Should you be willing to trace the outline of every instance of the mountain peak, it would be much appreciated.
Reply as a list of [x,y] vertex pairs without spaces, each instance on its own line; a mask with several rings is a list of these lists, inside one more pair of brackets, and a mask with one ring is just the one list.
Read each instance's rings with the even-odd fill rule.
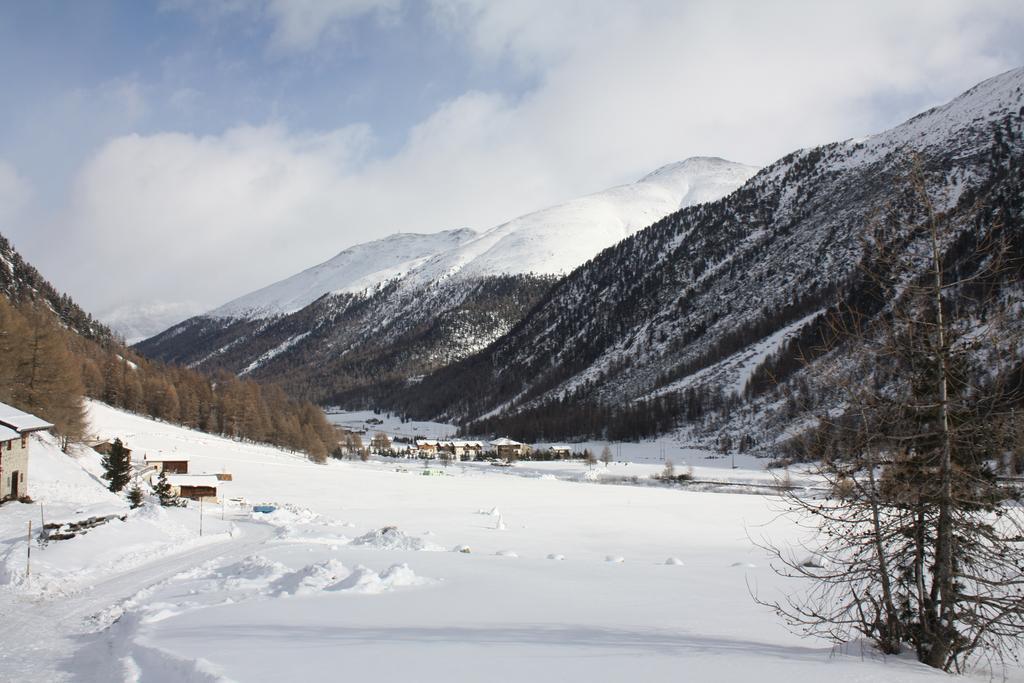
[[342,292],[355,293],[374,288],[403,275],[437,253],[448,251],[478,235],[473,229],[459,228],[430,234],[412,233],[395,233],[374,241],[358,244],[343,250],[327,261],[232,301],[210,312],[208,316],[218,318],[264,318],[298,311],[327,293]]

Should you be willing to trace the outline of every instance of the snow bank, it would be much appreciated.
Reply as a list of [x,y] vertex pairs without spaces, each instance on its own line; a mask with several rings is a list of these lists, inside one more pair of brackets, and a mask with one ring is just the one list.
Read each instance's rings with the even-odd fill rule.
[[425,541],[420,538],[409,536],[395,527],[388,526],[365,534],[355,539],[351,543],[356,546],[365,546],[385,550],[437,551],[444,550],[439,546]]
[[276,580],[270,585],[271,593],[276,596],[287,595],[306,595],[324,590],[327,586],[336,585],[353,572],[340,562],[334,559],[330,559],[325,561],[309,565],[297,571],[289,573]]
[[423,585],[431,581],[417,576],[405,563],[393,565],[383,572],[378,573],[362,565],[357,566],[349,576],[333,585],[326,588],[327,591],[347,591],[355,593],[374,594],[390,591],[396,588]]

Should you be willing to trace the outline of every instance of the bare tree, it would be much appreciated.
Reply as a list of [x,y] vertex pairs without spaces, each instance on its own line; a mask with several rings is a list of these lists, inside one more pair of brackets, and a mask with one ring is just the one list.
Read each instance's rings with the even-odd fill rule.
[[843,642],[858,633],[872,640],[884,653],[896,653],[909,644],[920,661],[938,669],[961,671],[978,657],[1016,657],[1024,630],[1024,522],[1017,490],[997,477],[995,468],[1015,439],[1013,406],[1021,403],[1019,322],[1012,313],[1020,303],[1020,263],[1009,260],[1001,223],[988,212],[972,212],[954,224],[956,213],[939,213],[926,190],[924,171],[916,164],[909,180],[910,208],[877,226],[866,250],[864,281],[877,300],[871,314],[849,305],[832,316],[832,354],[814,364],[823,385],[838,386],[846,411],[839,417],[821,417],[808,437],[807,452],[822,458],[816,469],[832,493],[813,499],[792,490],[783,494],[787,509],[816,539],[799,553],[768,544],[780,573],[813,579],[808,593],[770,603],[795,628]]
[[609,446],[605,445],[601,452],[600,459],[606,468],[613,459],[613,455],[611,450]]

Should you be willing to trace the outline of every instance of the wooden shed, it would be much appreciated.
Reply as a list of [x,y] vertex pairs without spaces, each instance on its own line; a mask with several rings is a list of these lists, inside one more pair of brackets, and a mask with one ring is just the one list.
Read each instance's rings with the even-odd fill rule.
[[201,474],[197,475],[179,474],[170,474],[167,478],[168,483],[171,487],[173,495],[183,498],[198,500],[216,501],[218,496],[218,477],[214,474]]

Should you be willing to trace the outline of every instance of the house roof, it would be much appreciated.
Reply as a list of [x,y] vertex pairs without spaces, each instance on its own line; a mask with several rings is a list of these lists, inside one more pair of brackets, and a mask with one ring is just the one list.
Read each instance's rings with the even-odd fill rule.
[[210,487],[217,488],[219,481],[216,474],[171,474],[166,477],[169,484],[173,486],[195,486]]
[[49,429],[53,427],[53,425],[35,416],[3,403],[0,403],[0,425],[14,430],[21,434]]
[[523,445],[522,443],[515,441],[505,437],[503,437],[490,441],[491,446],[519,446]]
[[482,443],[478,441],[462,441],[458,440],[452,442],[454,446],[461,447],[482,447]]
[[554,444],[549,446],[549,450],[559,450],[570,451],[571,449],[568,445]]
[[189,461],[187,457],[173,455],[169,456],[161,454],[151,455],[147,453],[144,456],[144,462],[187,462]]
[[0,425],[0,442],[10,441],[20,437],[20,434],[16,431],[5,426]]

